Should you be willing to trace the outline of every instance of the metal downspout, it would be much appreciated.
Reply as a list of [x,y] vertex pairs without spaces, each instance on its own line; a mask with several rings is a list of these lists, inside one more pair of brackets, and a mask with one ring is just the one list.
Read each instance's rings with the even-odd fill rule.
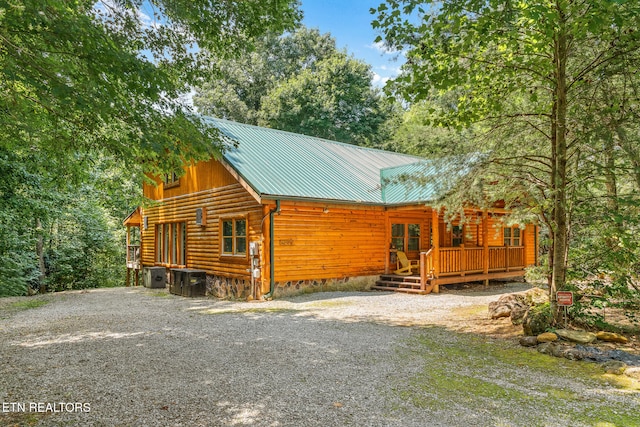
[[272,299],[275,289],[274,270],[275,272],[274,263],[274,246],[275,248],[274,239],[274,213],[280,213],[280,201],[281,200],[277,199],[275,209],[269,211],[269,241],[270,239],[269,246],[270,250],[269,251],[270,280],[270,289],[268,293],[263,295],[263,299]]

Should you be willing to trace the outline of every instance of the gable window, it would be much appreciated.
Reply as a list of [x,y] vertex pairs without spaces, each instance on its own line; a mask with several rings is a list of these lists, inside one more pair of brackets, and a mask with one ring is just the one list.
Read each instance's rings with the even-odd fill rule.
[[521,246],[521,229],[516,226],[513,227],[505,227],[503,230],[503,236],[504,246]]
[[245,256],[247,252],[247,223],[246,218],[230,218],[221,220],[222,238],[222,255],[241,256]]
[[186,222],[178,223],[165,223],[156,225],[156,263],[171,265],[186,265]]
[[163,178],[164,188],[169,188],[174,187],[179,185],[179,179],[178,175],[174,172],[172,173],[164,174]]

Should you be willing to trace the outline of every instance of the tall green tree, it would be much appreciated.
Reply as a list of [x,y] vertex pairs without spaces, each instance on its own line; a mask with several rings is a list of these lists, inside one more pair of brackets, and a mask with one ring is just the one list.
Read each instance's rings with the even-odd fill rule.
[[308,68],[293,76],[269,92],[263,99],[258,122],[264,126],[360,145],[374,145],[382,139],[380,132],[390,113],[388,106],[377,91],[372,87],[370,67],[362,62],[354,60],[343,53],[337,53],[330,57],[318,62],[314,70]]
[[203,124],[183,100],[208,59],[199,49],[232,54],[253,38],[267,31],[282,31],[292,27],[300,15],[294,2],[278,0],[265,1],[161,1],[127,0],[108,2],[56,0],[45,2],[33,0],[19,1],[5,0],[0,3],[0,110],[1,144],[10,149],[28,146],[53,154],[88,152],[96,146],[136,165],[145,162],[147,168],[176,169],[185,159],[215,155],[221,146],[215,144],[217,133]]
[[321,137],[335,139],[344,142],[370,145],[378,143],[386,137],[384,124],[391,112],[390,106],[372,84],[372,74],[368,65],[349,56],[336,48],[335,40],[328,34],[321,35],[318,30],[302,27],[291,33],[281,36],[270,34],[261,39],[253,48],[237,58],[220,58],[212,64],[210,78],[204,81],[194,97],[194,103],[201,112],[223,118]]
[[234,57],[212,53],[213,60],[206,76],[194,96],[194,102],[201,113],[257,126],[263,97],[283,82],[305,69],[315,70],[317,63],[337,53],[335,41],[328,33],[322,34],[316,29],[301,27],[292,32],[283,36],[277,33],[270,33],[256,41],[254,45],[245,50],[242,54]]
[[[494,173],[511,193],[506,198],[521,204],[526,201],[524,195],[538,194],[528,201],[549,228],[551,239],[549,282],[551,302],[555,307],[555,292],[565,286],[572,210],[576,188],[589,175],[583,174],[585,162],[575,162],[590,141],[586,136],[590,123],[580,100],[597,91],[603,81],[609,80],[621,72],[620,65],[637,58],[640,42],[637,30],[640,18],[640,4],[636,1],[609,1],[583,2],[570,0],[521,2],[456,0],[444,2],[408,0],[404,1],[389,0],[371,11],[377,16],[372,25],[382,31],[381,40],[398,50],[406,50],[407,61],[402,74],[392,87],[408,101],[426,99],[434,93],[454,99],[451,108],[435,111],[430,121],[460,128],[472,123],[482,122],[492,132],[493,138],[488,139],[491,150],[486,174]],[[521,190],[521,196],[516,198],[514,190]]]
[[205,125],[184,98],[206,67],[210,56],[202,54],[203,49],[232,55],[266,32],[280,32],[293,28],[301,16],[296,2],[283,0],[237,2],[228,0],[204,1],[123,0],[99,2],[84,0],[0,0],[0,241],[0,294],[24,293],[27,286],[56,289],[83,286],[87,279],[99,284],[111,269],[105,266],[121,263],[114,248],[122,245],[119,222],[133,203],[117,181],[140,185],[143,173],[178,170],[185,161],[219,155],[221,147],[217,131]]

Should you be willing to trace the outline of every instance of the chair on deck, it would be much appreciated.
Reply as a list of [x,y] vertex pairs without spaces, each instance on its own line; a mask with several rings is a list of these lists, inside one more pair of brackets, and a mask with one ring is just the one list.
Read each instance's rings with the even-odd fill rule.
[[397,251],[396,255],[397,259],[397,267],[398,269],[394,271],[395,274],[400,275],[411,275],[414,269],[419,270],[419,260],[409,260],[406,255],[404,251]]

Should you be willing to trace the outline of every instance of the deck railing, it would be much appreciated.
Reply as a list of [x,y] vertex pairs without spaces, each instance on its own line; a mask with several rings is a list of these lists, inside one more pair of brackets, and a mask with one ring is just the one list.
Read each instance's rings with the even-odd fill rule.
[[[475,273],[482,273],[484,266],[484,249],[481,247],[466,248],[462,246],[460,247],[451,247],[439,248],[438,253],[438,261],[439,271],[436,273],[440,276],[457,275]],[[492,247],[488,248],[489,254],[489,261],[488,268],[489,272],[502,271],[506,271],[525,268],[524,246],[516,246],[514,247]],[[434,262],[431,256],[426,259],[427,264],[427,271],[432,271]]]
[[139,269],[140,265],[140,245],[127,245],[127,268]]

